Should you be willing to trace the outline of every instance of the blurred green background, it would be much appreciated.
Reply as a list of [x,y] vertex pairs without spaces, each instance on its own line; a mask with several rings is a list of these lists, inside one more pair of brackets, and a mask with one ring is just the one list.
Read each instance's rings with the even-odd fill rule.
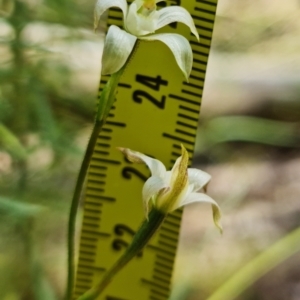
[[[194,205],[185,209],[180,242],[174,275],[172,300],[205,300],[247,263],[299,226],[300,222],[300,100],[300,2],[296,0],[283,1],[279,0],[219,0],[211,55],[209,61],[198,134],[194,165],[210,173],[213,177],[207,192],[222,206],[224,235],[220,237],[212,227],[210,207]],[[103,35],[92,33],[93,2],[62,0],[0,0],[0,300],[45,300],[62,299],[66,276],[66,231],[68,210],[77,173],[92,124],[99,78]],[[252,274],[252,280],[237,283],[238,294],[233,298],[223,296],[220,300],[244,299],[249,300],[300,300],[300,253],[292,255],[292,249],[286,260],[262,276]]]

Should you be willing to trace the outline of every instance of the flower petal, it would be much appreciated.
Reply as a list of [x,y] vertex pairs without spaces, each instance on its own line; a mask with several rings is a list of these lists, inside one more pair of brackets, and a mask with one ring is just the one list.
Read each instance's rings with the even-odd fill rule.
[[132,34],[136,36],[142,36],[154,32],[158,20],[159,12],[155,10],[152,11],[148,16],[142,15],[139,11],[143,3],[143,1],[134,1],[129,7],[128,13],[125,19],[125,29]]
[[193,59],[193,55],[191,47],[188,41],[182,36],[178,34],[170,34],[166,33],[168,34],[157,34],[145,37],[143,37],[140,39],[149,41],[158,40],[164,43],[169,47],[172,52],[179,67],[182,71],[187,81],[190,74],[192,67]]
[[171,7],[166,7],[159,10],[159,16],[157,24],[157,27],[154,29],[156,30],[161,28],[168,24],[172,23],[173,22],[179,22],[183,23],[188,26],[193,34],[197,37],[197,38],[199,42],[199,35],[195,26],[193,19],[190,14],[185,8],[178,6],[169,6]]
[[188,171],[188,176],[189,184],[193,184],[194,188],[193,187],[193,192],[195,192],[199,190],[207,185],[211,178],[211,175],[203,171],[197,169],[191,168],[189,168]]
[[145,183],[143,187],[142,193],[143,199],[143,203],[145,215],[146,219],[147,218],[149,210],[149,201],[152,197],[156,197],[160,191],[161,190],[166,187],[164,180],[162,178],[155,176],[151,176]]
[[182,155],[178,158],[177,159],[171,171],[170,187],[177,184],[181,182],[183,178],[187,177],[187,169],[189,160],[189,156],[188,153],[185,148],[181,144],[182,150]]
[[147,165],[151,172],[152,176],[160,177],[163,180],[166,173],[166,169],[162,162],[156,159],[154,159],[141,153],[134,151],[131,150],[127,148],[118,148],[127,158],[130,161],[136,163],[144,163]]
[[114,25],[110,25],[105,41],[102,59],[102,74],[106,75],[115,73],[121,69],[127,60],[132,51],[135,44],[137,38]]
[[94,30],[96,30],[98,26],[99,21],[102,14],[107,10],[112,7],[119,7],[122,11],[124,16],[128,15],[127,14],[127,4],[126,0],[97,0],[94,11]]
[[178,207],[177,203],[180,203],[185,196],[189,186],[188,183],[187,168],[189,160],[189,155],[185,148],[181,144],[182,150],[182,154],[176,161],[171,171],[171,176],[169,186],[170,186],[169,190],[162,194],[157,197],[157,203],[156,207],[157,209],[167,213],[173,211],[174,207]]
[[185,205],[197,202],[202,202],[209,203],[212,205],[213,215],[213,219],[215,224],[222,234],[222,232],[223,230],[221,225],[219,221],[220,221],[221,217],[221,213],[219,205],[210,197],[208,195],[201,193],[190,193],[179,205],[176,209]]

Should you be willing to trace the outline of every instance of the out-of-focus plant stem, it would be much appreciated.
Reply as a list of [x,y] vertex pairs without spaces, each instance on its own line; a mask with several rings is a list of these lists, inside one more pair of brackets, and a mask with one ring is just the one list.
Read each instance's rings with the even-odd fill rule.
[[234,299],[240,295],[244,291],[248,288],[256,281],[265,274],[288,258],[300,250],[300,228],[298,228],[293,231],[285,236],[253,259],[242,268],[236,272],[217,289],[207,300],[230,300]]
[[[15,118],[11,121],[13,132],[22,137],[26,131],[28,127],[28,116],[27,112],[28,106],[28,97],[24,85],[26,67],[26,63],[24,55],[24,45],[21,38],[21,34],[24,27],[28,21],[28,10],[26,6],[27,5],[20,1],[15,1],[14,8],[12,14],[8,19],[9,22],[13,28],[15,35],[15,39],[11,42],[11,46],[10,46],[13,57],[13,63],[14,69],[12,81],[14,92],[13,103],[15,112],[14,114]],[[18,192],[22,194],[25,190],[27,183],[27,165],[26,160],[22,160],[18,162],[19,174]]]
[[123,73],[126,65],[111,76],[109,80],[103,90],[100,97],[95,121],[93,129],[81,166],[78,176],[74,192],[69,215],[68,234],[68,270],[67,289],[65,299],[70,300],[72,296],[74,286],[75,272],[75,263],[74,259],[75,253],[75,233],[77,213],[78,207],[80,200],[85,180],[96,143],[99,134],[105,122],[111,108],[115,100],[115,97],[119,80]]

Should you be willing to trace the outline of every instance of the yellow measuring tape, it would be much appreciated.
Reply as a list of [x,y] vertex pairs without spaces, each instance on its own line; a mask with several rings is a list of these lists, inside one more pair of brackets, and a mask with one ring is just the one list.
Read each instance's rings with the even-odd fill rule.
[[[131,62],[125,71],[119,85],[117,99],[106,124],[98,139],[89,170],[84,201],[84,213],[81,232],[78,264],[74,299],[93,286],[114,263],[131,241],[134,234],[143,219],[142,199],[141,194],[143,183],[150,174],[145,165],[134,165],[125,160],[116,147],[126,147],[146,154],[162,161],[167,167],[171,168],[176,158],[180,156],[180,143],[184,144],[192,159],[205,76],[217,5],[217,0],[174,0],[165,2],[166,5],[181,5],[189,11],[193,18],[200,37],[200,44],[186,26],[179,23],[168,25],[161,32],[179,33],[188,39],[193,49],[194,61],[189,83],[185,81],[170,50],[160,42],[141,42]],[[182,211],[176,211],[168,216],[158,233],[144,250],[118,274],[99,299],[104,300],[167,300],[170,293],[170,284],[176,251]],[[108,24],[114,24],[121,27],[123,16],[117,8],[109,11]],[[108,79],[104,75],[100,84],[100,91]]]

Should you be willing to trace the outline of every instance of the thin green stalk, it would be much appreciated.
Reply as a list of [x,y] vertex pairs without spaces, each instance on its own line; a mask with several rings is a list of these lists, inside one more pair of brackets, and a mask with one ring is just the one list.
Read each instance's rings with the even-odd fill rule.
[[[7,19],[14,31],[15,39],[9,44],[13,59],[13,71],[10,82],[13,86],[12,103],[14,110],[10,123],[10,127],[17,136],[22,138],[28,131],[29,125],[29,101],[27,87],[24,79],[28,76],[27,71],[28,67],[26,64],[27,59],[25,53],[26,47],[22,39],[22,33],[25,26],[27,24],[31,21],[27,4],[22,1],[14,1],[14,8],[12,11],[12,15]],[[27,184],[27,179],[28,173],[26,160],[20,160],[17,165],[18,170],[19,168],[18,188],[17,192],[19,197],[24,194]]]
[[293,231],[278,241],[263,252],[253,259],[221,285],[207,300],[231,300],[235,299],[243,292],[262,276],[268,272],[288,258],[300,250],[300,228],[298,228]]
[[115,100],[118,83],[124,71],[126,64],[125,66],[111,76],[103,90],[100,97],[95,121],[93,129],[81,166],[78,176],[74,192],[69,215],[68,232],[68,268],[67,289],[65,299],[70,300],[71,299],[74,286],[75,272],[75,263],[74,259],[75,253],[75,235],[77,212],[85,180],[96,143],[100,132],[105,122],[109,112]]
[[98,284],[88,291],[83,295],[78,298],[78,300],[92,300],[96,299],[111,281],[116,274],[131,260],[143,249],[150,239],[158,229],[164,220],[166,216],[165,214],[153,208],[149,214],[149,218],[142,223],[138,231],[134,237],[132,242],[125,252],[107,273],[105,273],[103,278]]

